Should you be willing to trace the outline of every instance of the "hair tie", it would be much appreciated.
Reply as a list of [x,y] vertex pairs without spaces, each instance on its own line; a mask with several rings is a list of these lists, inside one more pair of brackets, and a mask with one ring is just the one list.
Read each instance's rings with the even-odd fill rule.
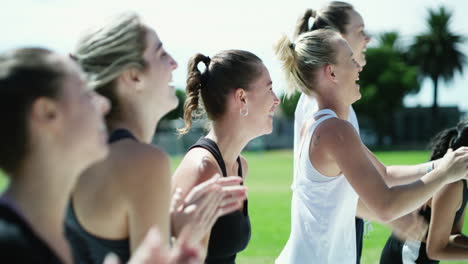
[[310,14],[311,17],[316,19],[317,17],[317,11],[312,9],[311,10],[311,16]]
[[209,56],[204,56],[206,57],[202,60],[203,62],[206,66],[208,69],[209,63],[210,65],[211,60]]

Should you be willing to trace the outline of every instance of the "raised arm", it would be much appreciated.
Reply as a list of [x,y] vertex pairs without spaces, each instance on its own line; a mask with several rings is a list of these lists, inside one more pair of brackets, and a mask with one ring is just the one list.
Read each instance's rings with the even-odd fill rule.
[[397,165],[387,166],[380,162],[374,154],[365,146],[364,146],[367,156],[369,159],[379,172],[383,178],[385,182],[389,187],[406,184],[413,182],[419,179],[437,167],[439,160],[432,161],[420,164],[412,165]]
[[457,223],[455,223],[454,227],[453,227],[451,236],[450,237],[450,242],[459,245],[457,246],[467,247],[468,249],[468,237],[463,234],[462,231],[465,217],[466,211],[467,210],[465,210]]
[[[444,157],[445,161],[440,164],[437,169],[432,171],[424,176],[419,180],[406,185],[390,187],[385,183],[382,176],[367,155],[366,150],[355,130],[350,123],[339,119],[331,119],[326,121],[318,127],[315,133],[320,133],[321,137],[323,154],[327,155],[334,160],[367,207],[378,215],[382,221],[387,222],[393,220],[411,212],[427,201],[432,195],[446,184],[461,178],[467,176],[467,165],[468,153],[467,148],[462,148],[453,153],[449,153]],[[308,149],[312,150],[312,146]]]
[[447,185],[433,197],[432,202],[431,221],[426,246],[427,255],[432,259],[441,260],[464,260],[468,259],[468,248],[466,248],[450,241],[451,233],[454,220],[457,210],[461,207],[463,188],[463,183],[459,181]]

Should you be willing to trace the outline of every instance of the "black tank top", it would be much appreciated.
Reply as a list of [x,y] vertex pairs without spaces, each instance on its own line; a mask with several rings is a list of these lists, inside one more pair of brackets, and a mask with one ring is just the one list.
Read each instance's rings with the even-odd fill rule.
[[[206,264],[234,264],[237,253],[238,253],[246,248],[249,242],[251,234],[251,228],[248,213],[248,202],[245,200],[242,212],[239,210],[219,218],[212,228],[208,248],[207,257],[205,261]],[[198,148],[203,148],[209,151],[213,155],[222,171],[224,177],[228,176],[227,175],[226,167],[220,151],[216,143],[208,138],[201,138],[189,149]],[[238,157],[237,161],[239,166],[238,173],[242,178],[242,170],[240,158]]]
[[[80,264],[84,263],[91,264],[93,263],[98,264],[102,264],[106,255],[111,252],[115,253],[119,258],[122,263],[126,263],[130,257],[130,246],[129,239],[113,240],[101,238],[88,232],[79,222],[74,210],[72,201],[70,201],[66,214],[65,225],[65,234],[71,246],[75,264]],[[137,140],[128,130],[122,129],[113,131],[108,140],[110,144],[120,140],[127,139]]]

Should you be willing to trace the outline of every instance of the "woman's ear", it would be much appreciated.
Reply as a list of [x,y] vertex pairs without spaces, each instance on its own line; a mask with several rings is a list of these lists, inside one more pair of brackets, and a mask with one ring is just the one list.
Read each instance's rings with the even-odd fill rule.
[[143,85],[141,77],[141,73],[138,69],[134,68],[131,68],[126,70],[119,76],[118,80],[123,83],[125,87],[130,87],[128,88],[134,89],[139,92],[143,89]]
[[326,78],[334,82],[338,81],[336,79],[336,77],[335,70],[333,66],[334,65],[328,64],[324,67],[323,72]]
[[234,93],[234,99],[237,105],[238,103],[240,107],[247,104],[246,91],[242,88],[237,88]]
[[[41,97],[36,99],[31,106],[31,109],[28,120],[29,125],[33,131],[39,130],[48,131],[44,134],[47,134],[53,137],[59,133],[60,133],[63,122],[60,121],[63,120],[63,114],[58,103],[54,100],[45,97]],[[38,134],[43,134],[42,132]]]
[[34,103],[32,105],[30,115],[33,121],[38,122],[42,124],[46,124],[54,121],[61,116],[59,116],[59,111],[57,103],[53,100],[45,97],[41,97],[37,99],[36,99]]

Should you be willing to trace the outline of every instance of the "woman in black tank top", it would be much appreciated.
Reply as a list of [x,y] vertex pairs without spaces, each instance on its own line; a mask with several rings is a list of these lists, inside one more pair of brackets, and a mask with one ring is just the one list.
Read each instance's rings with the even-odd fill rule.
[[[402,241],[393,234],[387,241],[382,253],[380,263],[383,264],[394,264],[403,263],[403,259],[406,263],[429,264],[434,264],[439,263],[439,260],[468,260],[468,237],[462,234],[466,204],[468,200],[468,189],[466,180],[461,180],[446,186],[435,195],[420,212],[429,223],[429,230],[424,242]],[[468,146],[468,119],[460,122],[457,126],[440,132],[433,140],[431,144],[432,148],[431,160],[437,159],[443,156],[449,148],[455,150],[463,146]]]
[[104,158],[108,152],[103,116],[109,109],[108,101],[87,88],[82,79],[82,72],[73,61],[52,51],[38,48],[23,48],[0,54],[0,112],[2,123],[0,134],[0,168],[7,174],[10,184],[0,198],[0,263],[47,263],[51,264],[72,263],[71,251],[63,234],[63,219],[68,199],[80,173],[93,163]]
[[[192,189],[195,185],[205,181],[214,173],[218,173],[225,177],[229,175],[238,175],[245,181],[247,174],[247,161],[239,155],[249,141],[261,135],[271,133],[273,116],[274,111],[279,102],[272,89],[272,84],[268,71],[259,58],[250,52],[238,50],[229,50],[218,53],[211,59],[199,53],[189,60],[186,92],[188,96],[184,109],[184,117],[186,125],[179,133],[185,134],[191,129],[192,117],[201,105],[198,101],[203,100],[203,109],[212,123],[209,133],[191,147],[174,174],[174,184],[186,193]],[[237,253],[246,248],[250,239],[251,229],[248,211],[248,203],[246,201],[239,205],[240,209],[218,219],[211,231],[210,235],[205,238],[206,263],[227,264],[235,263]],[[198,68],[200,62],[205,63],[205,69],[202,74]],[[191,174],[187,172],[196,172]]]

